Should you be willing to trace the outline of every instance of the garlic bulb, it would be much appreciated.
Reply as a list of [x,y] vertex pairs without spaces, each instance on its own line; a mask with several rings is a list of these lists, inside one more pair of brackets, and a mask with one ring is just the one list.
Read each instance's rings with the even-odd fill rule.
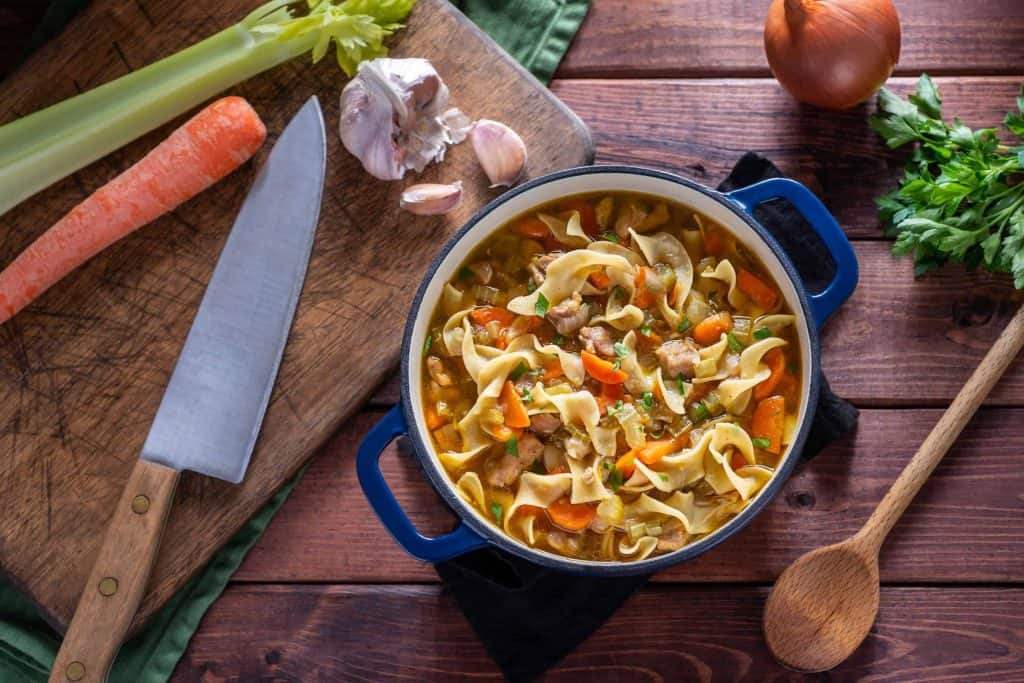
[[341,92],[340,136],[346,149],[359,159],[367,172],[382,180],[399,180],[410,168],[420,173],[429,163],[442,161],[448,145],[463,141],[471,124],[467,116],[457,109],[449,108],[449,90],[428,60],[415,58],[403,59],[382,58],[360,63],[357,75]]
[[453,184],[419,184],[411,186],[401,194],[400,207],[412,213],[418,215],[437,215],[446,213],[458,205],[462,196],[462,183],[458,181]]
[[471,129],[469,135],[474,151],[481,166],[494,187],[513,185],[523,173],[527,159],[527,150],[525,144],[519,135],[505,124],[493,120],[481,119]]

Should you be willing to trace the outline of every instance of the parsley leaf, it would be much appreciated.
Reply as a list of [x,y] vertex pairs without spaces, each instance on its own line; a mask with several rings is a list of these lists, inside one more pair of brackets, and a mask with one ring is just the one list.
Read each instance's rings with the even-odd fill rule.
[[526,365],[525,361],[521,361],[508,375],[508,379],[514,381],[518,379],[528,372],[529,370],[528,366]]
[[607,412],[608,416],[613,416],[622,410],[624,406],[623,400],[617,400],[614,406],[607,407]]
[[553,344],[561,346],[565,341],[564,337],[560,334],[556,334],[552,339]]
[[735,336],[733,332],[731,331],[727,333],[727,343],[729,350],[733,353],[737,353],[742,352],[743,346]]
[[652,392],[644,392],[641,397],[639,401],[640,405],[644,407],[648,411],[652,409],[654,405],[654,398]]
[[622,471],[616,468],[611,471],[608,479],[608,483],[612,490],[616,490],[622,486],[623,482],[623,476]]
[[694,413],[694,421],[698,422],[708,418],[710,415],[710,411],[703,400],[695,405],[693,415]]
[[616,342],[612,344],[615,353],[618,358],[623,358],[629,355],[629,349],[621,342]]
[[508,440],[505,447],[506,453],[515,457],[519,457],[518,441],[517,436],[513,433]]
[[752,442],[755,447],[763,449],[769,448],[771,445],[771,440],[767,438],[761,437],[753,437]]
[[429,355],[432,344],[433,339],[432,335],[428,334],[425,340],[422,353],[424,357]]
[[684,333],[689,330],[692,325],[691,321],[686,317],[684,317],[679,324],[677,329],[679,333]]
[[605,231],[600,234],[600,237],[605,240],[615,243],[619,243],[619,239],[616,233],[611,231]]
[[503,513],[503,506],[499,503],[495,502],[491,504],[490,508],[496,522],[501,525]]
[[[877,112],[870,118],[870,124],[891,149],[912,143],[917,146],[906,162],[903,176],[895,190],[876,200],[885,235],[895,240],[892,250],[897,256],[911,256],[918,276],[951,261],[1012,275],[1017,289],[1024,289],[1024,160],[1024,144],[1013,148],[1001,143],[994,128],[973,130],[956,118],[949,124],[941,118],[941,95],[932,80],[923,73],[914,92],[905,99],[884,88],[879,92]],[[1003,122],[1015,135],[1024,136],[1024,89],[1016,102],[1018,111],[1009,113]]]
[[531,279],[526,284],[527,293],[531,294],[536,291],[537,287],[536,283]]
[[550,306],[550,302],[542,292],[538,292],[538,297],[535,306],[536,315],[540,317],[544,317],[548,311]]

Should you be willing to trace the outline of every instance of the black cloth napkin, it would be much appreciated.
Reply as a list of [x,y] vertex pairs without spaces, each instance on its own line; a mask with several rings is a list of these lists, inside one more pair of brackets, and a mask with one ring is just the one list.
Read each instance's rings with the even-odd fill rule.
[[[649,575],[618,578],[595,578],[555,572],[496,549],[481,549],[434,567],[490,654],[511,682],[530,681],[553,665],[597,629],[636,590],[648,581]],[[774,235],[792,259],[810,291],[817,291],[830,281],[835,269],[831,258],[809,225],[789,203],[783,200],[765,204],[757,210],[757,219]],[[808,460],[838,437],[854,429],[858,415],[857,408],[833,394],[822,376],[818,408],[801,458]],[[718,188],[727,191],[782,174],[770,161],[754,153],[745,154]]]

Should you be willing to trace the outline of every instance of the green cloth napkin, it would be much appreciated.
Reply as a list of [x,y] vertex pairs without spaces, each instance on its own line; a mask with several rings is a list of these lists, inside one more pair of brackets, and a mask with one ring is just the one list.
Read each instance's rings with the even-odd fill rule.
[[[301,476],[301,471],[294,480],[285,485],[253,519],[215,555],[209,564],[154,616],[143,632],[124,645],[112,669],[109,683],[162,683],[168,680],[209,606],[218,598],[249,551],[256,543]],[[455,4],[507,51],[543,82],[548,83],[588,11],[589,0],[455,0]],[[13,586],[0,582],[0,683],[45,683],[61,639],[37,613],[33,605]],[[56,0],[50,7],[37,38],[44,39],[54,34],[84,4],[84,0]]]

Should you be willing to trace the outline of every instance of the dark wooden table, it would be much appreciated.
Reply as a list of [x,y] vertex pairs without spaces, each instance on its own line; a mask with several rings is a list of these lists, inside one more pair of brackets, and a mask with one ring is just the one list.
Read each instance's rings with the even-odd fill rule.
[[[862,272],[860,288],[823,333],[824,366],[835,390],[863,409],[859,430],[798,471],[772,505],[744,532],[705,556],[662,573],[544,679],[552,681],[797,680],[803,678],[778,666],[766,650],[759,631],[763,602],[773,579],[789,562],[812,547],[841,539],[858,528],[1021,301],[1006,280],[953,268],[914,281],[908,261],[893,259],[882,239],[871,200],[893,184],[900,173],[901,155],[887,151],[864,123],[870,106],[835,115],[796,105],[770,77],[760,44],[764,3],[745,0],[597,0],[552,87],[595,132],[599,163],[624,162],[667,168],[714,185],[746,149],[761,151],[821,195],[854,241]],[[398,397],[393,381],[326,446],[223,597],[211,608],[177,670],[174,681],[497,680],[501,676],[430,567],[410,559],[391,541],[365,503],[354,478],[354,451],[361,437]],[[883,552],[881,608],[877,624],[861,649],[835,672],[812,680],[1024,681],[1024,364],[1017,362],[893,532]],[[905,91],[922,69],[939,77],[946,110],[976,127],[1000,122],[1024,77],[1024,3],[1019,0],[897,0],[903,23],[903,56],[892,86]],[[453,519],[410,464],[390,454],[385,471],[400,499],[425,531],[449,528]],[[37,1],[16,0],[0,6],[0,69],[12,62],[39,13]]]

